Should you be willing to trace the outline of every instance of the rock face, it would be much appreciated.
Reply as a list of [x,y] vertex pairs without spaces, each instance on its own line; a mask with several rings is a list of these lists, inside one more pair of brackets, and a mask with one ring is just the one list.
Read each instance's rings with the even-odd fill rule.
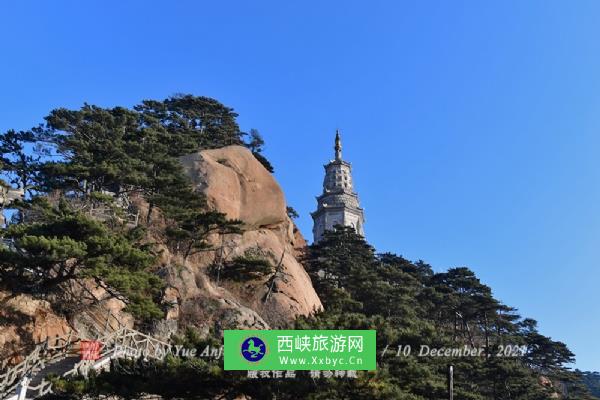
[[[308,275],[298,260],[306,242],[286,213],[286,203],[281,189],[273,177],[247,149],[239,146],[232,146],[221,149],[203,151],[182,158],[182,163],[193,184],[206,198],[211,209],[224,213],[228,218],[243,220],[243,234],[211,235],[209,243],[215,250],[201,252],[183,260],[181,256],[170,251],[166,243],[161,244],[166,223],[160,216],[155,217],[149,238],[152,243],[158,243],[159,261],[157,272],[168,284],[162,299],[167,311],[165,320],[156,322],[152,334],[165,339],[185,326],[192,326],[202,334],[219,333],[224,329],[266,329],[288,326],[298,315],[308,315],[323,307]],[[113,297],[92,282],[80,280],[65,286],[61,292],[66,306],[86,310],[77,313],[68,321],[53,311],[52,304],[61,303],[56,299],[40,300],[27,296],[0,291],[0,349],[4,357],[20,352],[24,347],[73,332],[82,337],[94,337],[103,330],[114,330],[123,325],[133,327],[133,317],[124,311],[125,302]],[[270,273],[257,276],[223,275],[218,279],[212,271],[217,263],[225,271],[236,257],[246,257],[256,253],[273,267]],[[139,208],[144,208],[144,199],[137,199]]]
[[[26,294],[15,294],[5,291],[0,291],[0,361],[16,354],[22,356],[31,350],[34,345],[48,340],[50,345],[55,345],[58,338],[65,339],[69,336],[83,338],[95,338],[99,334],[105,334],[118,329],[122,326],[133,327],[133,316],[125,311],[125,302],[111,296],[103,289],[94,284],[91,280],[80,280],[64,284],[61,288],[60,296],[50,295],[43,299],[36,298]],[[80,309],[68,320],[53,308],[62,301]]]
[[[212,209],[226,214],[228,218],[241,220],[244,224],[244,233],[222,236],[215,235],[211,240],[214,245],[224,247],[222,251],[208,252],[191,260],[189,266],[196,282],[201,281],[205,291],[212,292],[217,298],[224,299],[232,304],[239,303],[242,307],[240,322],[247,326],[249,321],[257,321],[258,327],[265,322],[272,327],[282,326],[290,322],[298,315],[308,315],[323,307],[304,268],[297,260],[298,252],[306,243],[286,213],[286,205],[283,192],[273,177],[246,148],[239,146],[230,146],[224,148],[199,152],[182,158],[184,169],[197,189],[203,193]],[[235,281],[220,280],[218,287],[212,279],[206,279],[207,268],[215,263],[217,259],[226,261],[258,251],[277,269],[276,273],[256,279],[241,277]],[[179,291],[184,292],[190,289],[189,284],[187,288]],[[205,275],[199,280],[198,275]]]
[[73,316],[70,320],[71,324],[78,333],[80,337],[91,338],[108,334],[124,326],[130,328],[134,327],[134,319],[132,315],[124,310],[126,305],[124,301],[113,296],[91,279],[81,279],[83,280],[72,281],[63,285],[63,295],[69,303],[74,303],[78,305],[80,310],[76,312],[72,311]]
[[265,226],[281,224],[285,222],[287,217],[284,195],[279,186],[272,176],[256,159],[246,148],[239,146],[231,146],[223,148],[204,151],[181,158],[182,162],[187,173],[196,187],[206,195],[210,207],[225,214],[231,219],[242,220],[248,228],[256,229]]
[[21,349],[43,341],[47,339],[51,342],[57,337],[65,337],[71,332],[71,328],[65,318],[56,315],[52,310],[50,303],[44,300],[35,299],[27,295],[14,295],[0,290],[0,320],[2,320],[2,327],[0,331],[0,360],[10,357]]

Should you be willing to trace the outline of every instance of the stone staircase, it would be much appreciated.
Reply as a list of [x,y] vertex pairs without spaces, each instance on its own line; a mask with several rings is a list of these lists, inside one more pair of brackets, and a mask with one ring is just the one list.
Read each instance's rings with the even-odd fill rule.
[[[52,342],[48,339],[44,342],[39,344],[19,363],[6,369],[0,376],[0,399],[11,398],[11,394],[15,392],[24,382],[28,383],[31,377],[35,375],[49,365],[57,361],[67,358],[67,355],[74,346],[75,342],[75,338],[71,333],[68,337],[57,338]],[[19,398],[24,399],[25,397]]]
[[60,376],[65,376],[65,374],[73,369],[73,368],[80,360],[79,356],[68,355],[64,358],[46,365],[38,371],[35,372],[28,383],[25,395],[27,399],[33,399],[48,392],[47,389],[51,389],[51,385],[47,384],[45,378],[51,375]]
[[[46,378],[51,374],[55,376],[66,377],[77,375],[87,376],[90,370],[100,371],[109,368],[111,359],[122,358],[135,358],[156,359],[161,360],[172,349],[169,343],[124,326],[114,315],[108,312],[106,318],[102,318],[93,307],[79,315],[85,323],[87,333],[85,337],[73,332],[65,338],[56,338],[52,346],[48,340],[37,345],[34,349],[22,362],[5,370],[0,376],[0,400],[22,400],[38,398],[52,391],[52,383]],[[95,340],[101,344],[99,357],[94,360],[83,360],[79,357],[81,340]]]

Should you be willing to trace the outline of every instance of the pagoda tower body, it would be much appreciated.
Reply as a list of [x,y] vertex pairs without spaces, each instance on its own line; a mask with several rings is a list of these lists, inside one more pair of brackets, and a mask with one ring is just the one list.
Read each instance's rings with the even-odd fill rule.
[[336,225],[353,227],[358,234],[364,236],[364,212],[359,203],[358,196],[353,190],[353,186],[351,172],[351,164],[342,159],[342,152],[341,139],[338,131],[336,131],[335,144],[335,159],[324,166],[325,170],[325,176],[323,184],[323,193],[317,197],[318,206],[316,211],[311,214],[314,222],[313,229],[313,237],[316,244],[323,236],[324,232],[328,230],[333,230]]

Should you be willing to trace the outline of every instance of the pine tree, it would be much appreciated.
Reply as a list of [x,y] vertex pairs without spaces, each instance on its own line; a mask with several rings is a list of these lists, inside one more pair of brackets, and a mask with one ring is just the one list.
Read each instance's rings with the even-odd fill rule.
[[130,238],[109,229],[101,222],[71,209],[66,201],[62,201],[56,206],[51,205],[46,199],[39,197],[21,204],[22,212],[32,215],[23,223],[9,225],[2,233],[3,237],[13,241],[13,248],[0,247],[0,281],[17,293],[27,292],[36,295],[40,295],[60,291],[61,285],[73,279],[91,278],[110,291],[116,290],[129,299],[128,309],[141,319],[148,319],[160,317],[162,313],[157,302],[163,285],[159,277],[151,273],[149,269],[154,261],[154,256],[141,246],[131,242]]

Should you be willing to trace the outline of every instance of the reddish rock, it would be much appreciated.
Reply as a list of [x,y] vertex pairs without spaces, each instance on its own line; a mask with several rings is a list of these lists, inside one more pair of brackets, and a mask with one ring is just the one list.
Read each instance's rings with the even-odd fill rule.
[[[246,284],[220,282],[218,289],[206,275],[207,269],[221,253],[209,252],[193,258],[187,264],[196,284],[200,281],[206,290],[218,298],[224,298],[240,303],[255,312],[270,325],[278,326],[290,322],[299,315],[308,315],[323,307],[313,287],[310,278],[297,258],[306,245],[306,241],[287,215],[285,199],[282,190],[274,178],[246,148],[239,146],[230,146],[220,149],[203,151],[182,158],[183,167],[197,189],[206,196],[209,206],[214,210],[224,213],[231,219],[240,219],[244,224],[244,231],[241,235],[212,236],[211,243],[216,247],[226,244],[225,261],[244,255],[249,251],[259,249],[274,267],[279,266],[277,274],[266,276],[261,279],[239,279]],[[194,288],[190,288],[188,279],[180,293],[190,292],[196,294]]]

